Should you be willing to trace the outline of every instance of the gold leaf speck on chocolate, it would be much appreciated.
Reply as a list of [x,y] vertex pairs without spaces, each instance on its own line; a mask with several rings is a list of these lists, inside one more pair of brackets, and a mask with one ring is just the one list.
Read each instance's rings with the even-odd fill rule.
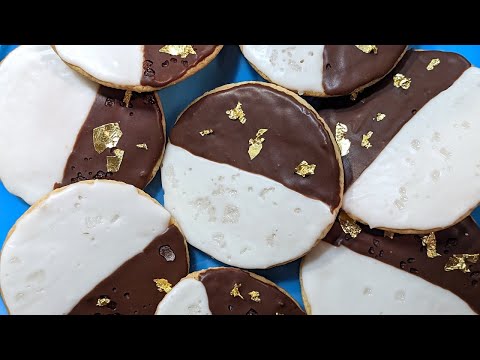
[[103,307],[109,304],[111,301],[108,297],[104,296],[97,299],[96,307]]
[[172,286],[167,279],[162,278],[160,279],[153,279],[154,282],[159,292],[163,292],[167,293],[171,291],[172,290]]
[[340,149],[341,155],[342,157],[348,154],[351,144],[350,140],[346,139],[345,135],[348,131],[348,129],[346,125],[342,123],[338,123],[336,124],[335,133],[335,139]]
[[195,55],[196,53],[192,45],[165,45],[158,51],[160,52],[169,54],[173,56],[181,56],[181,58],[185,58],[189,55]]
[[295,173],[303,177],[306,177],[306,175],[313,175],[315,170],[316,166],[315,164],[308,164],[308,162],[304,160],[295,168]]
[[252,291],[247,294],[250,295],[252,301],[257,302],[261,302],[260,293],[257,291]]
[[213,129],[206,129],[199,132],[199,134],[203,137],[207,135],[213,134],[214,133]]
[[349,235],[353,238],[355,238],[360,234],[362,230],[360,226],[343,211],[341,211],[338,217],[339,222],[344,233]]
[[405,90],[409,89],[409,88],[411,84],[411,78],[407,78],[405,75],[398,73],[393,77],[394,85],[395,87],[400,88],[400,87]]
[[234,297],[241,297],[239,298],[244,299],[240,292],[239,288],[243,285],[235,283],[234,286],[230,292],[230,295]]
[[427,66],[426,68],[428,71],[432,71],[436,66],[440,64],[440,59],[436,58],[433,58]]
[[148,150],[148,147],[146,143],[142,143],[140,144],[136,144],[136,147],[141,149]]
[[380,113],[377,113],[375,118],[373,119],[376,120],[378,122],[379,122],[385,119],[386,115],[387,114],[382,113],[378,112]]
[[116,147],[119,141],[123,134],[120,128],[119,123],[108,123],[93,129],[93,143],[95,151],[100,154],[108,148],[112,148]]
[[375,45],[355,45],[358,49],[365,53],[372,53],[377,54],[378,52],[378,47]]
[[427,254],[428,258],[434,258],[438,256],[442,256],[436,251],[436,237],[433,231],[431,233],[422,237],[422,245],[426,247],[427,249]]
[[123,102],[125,105],[125,107],[129,107],[130,102],[132,95],[132,91],[128,91],[128,89],[125,93],[123,100]]
[[242,105],[239,101],[236,106],[232,109],[226,111],[226,113],[231,120],[239,120],[239,122],[244,125],[247,120],[246,116],[242,108]]
[[119,149],[115,149],[114,152],[114,156],[107,156],[107,172],[112,172],[114,173],[119,171],[124,155],[124,150]]
[[477,263],[478,260],[480,256],[480,254],[455,254],[451,257],[450,257],[445,265],[444,269],[445,271],[460,270],[465,273],[469,273],[470,271],[467,262],[472,264]]
[[251,161],[252,160],[257,156],[258,156],[261,151],[263,147],[263,143],[266,139],[262,137],[260,137],[268,131],[268,129],[259,129],[256,134],[255,138],[249,139],[249,146],[248,153],[250,157]]
[[361,146],[367,149],[371,148],[372,146],[372,144],[370,142],[370,138],[372,137],[373,133],[372,131],[368,131],[368,133],[363,135],[362,136]]

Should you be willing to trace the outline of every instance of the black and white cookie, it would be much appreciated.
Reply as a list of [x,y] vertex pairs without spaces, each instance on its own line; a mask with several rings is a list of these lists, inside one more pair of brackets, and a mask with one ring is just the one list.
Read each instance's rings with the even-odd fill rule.
[[287,292],[263,277],[240,269],[223,267],[221,268],[212,268],[192,273],[180,281],[164,298],[157,307],[155,315],[305,315],[298,304]]
[[387,234],[379,230],[373,230],[364,225],[356,225],[340,214],[340,222],[336,222],[331,231],[319,245],[305,257],[301,267],[302,294],[308,314],[397,314],[412,315],[476,314],[480,313],[480,246],[480,229],[470,216],[453,227],[439,232],[426,235],[411,235]]
[[302,94],[323,97],[340,96],[354,94],[375,83],[389,73],[405,53],[407,46],[403,45],[240,45],[241,49],[245,57],[259,74],[267,80]]
[[189,263],[186,242],[170,214],[155,200],[142,191],[130,185],[114,181],[97,180],[80,182],[54,191],[30,208],[16,223],[9,233],[3,247],[0,260],[0,282],[3,300],[10,314],[154,314],[157,305],[167,292],[182,278],[188,274]]
[[86,77],[103,85],[110,87],[141,92],[158,90],[183,80],[205,67],[220,51],[223,45],[55,45],[54,49],[67,64]]
[[345,191],[343,209],[353,218],[374,228],[380,228],[400,233],[427,233],[449,227],[465,218],[480,202],[480,116],[480,69],[472,66],[466,59],[455,53],[432,51],[416,51],[410,50],[392,73],[361,95],[356,102],[319,101],[319,113],[336,134],[336,139],[341,148],[345,174]]
[[219,260],[230,265],[245,268],[267,268],[291,261],[304,255],[326,234],[333,223],[341,203],[343,188],[343,176],[340,157],[333,135],[312,107],[297,95],[276,85],[256,82],[247,82],[223,86],[203,95],[187,108],[180,116],[172,130],[162,166],[162,183],[165,190],[165,206],[177,220],[189,243]]
[[32,204],[56,187],[87,179],[109,179],[122,181],[143,189],[154,176],[159,168],[166,140],[164,115],[158,97],[153,93],[138,94],[104,87],[89,81],[72,70],[62,62],[49,45],[22,45],[6,57],[0,66],[0,170],[0,177],[7,190]]

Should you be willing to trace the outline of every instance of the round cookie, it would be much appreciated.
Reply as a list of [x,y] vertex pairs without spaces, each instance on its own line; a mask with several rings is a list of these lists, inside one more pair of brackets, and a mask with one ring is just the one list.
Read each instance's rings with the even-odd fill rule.
[[319,113],[335,133],[341,148],[345,175],[345,191],[342,208],[353,218],[374,228],[380,228],[399,233],[427,233],[449,227],[465,218],[480,202],[480,143],[477,138],[480,130],[480,69],[472,66],[467,60],[458,54],[438,51],[416,51],[410,50],[404,57],[392,73],[380,82],[360,95],[358,101],[318,101],[317,106]]
[[264,78],[269,81],[285,87],[301,94],[322,97],[342,96],[351,94],[355,97],[358,92],[375,83],[391,71],[404,54],[408,45],[240,45],[243,54],[255,70]]
[[205,94],[188,107],[179,117],[171,132],[162,167],[162,182],[165,192],[165,206],[177,220],[189,243],[224,263],[243,268],[267,268],[291,261],[304,255],[326,234],[333,223],[341,203],[343,187],[343,176],[339,153],[332,134],[322,120],[308,103],[290,91],[271,84],[256,82],[247,82],[226,85]]
[[0,283],[4,302],[10,314],[153,314],[158,303],[169,289],[188,273],[189,262],[186,242],[170,214],[155,200],[142,191],[130,185],[114,181],[96,180],[79,182],[54,191],[31,207],[17,222],[10,231],[4,244],[0,259]]
[[480,250],[480,229],[471,217],[467,218],[451,228],[427,235],[403,235],[395,234],[392,239],[384,231],[372,229],[364,225],[359,225],[357,237],[352,237],[351,227],[344,232],[338,220],[330,232],[320,244],[304,258],[301,267],[302,296],[308,314],[392,314],[413,315],[476,314],[480,313],[480,265],[478,261]]
[[140,92],[154,91],[177,83],[189,77],[210,63],[222,49],[223,45],[53,45],[54,50],[72,68],[93,81],[109,87]]
[[265,278],[250,272],[235,268],[219,267],[195,272],[190,274],[179,282],[164,298],[159,304],[156,311],[155,315],[305,315],[296,301],[284,290]]
[[0,177],[7,190],[23,199],[30,205],[56,187],[87,179],[108,179],[122,181],[143,189],[153,179],[160,165],[166,141],[164,117],[160,101],[154,93],[132,93],[108,88],[89,81],[72,70],[62,62],[49,45],[22,45],[6,57],[0,66],[0,135]]

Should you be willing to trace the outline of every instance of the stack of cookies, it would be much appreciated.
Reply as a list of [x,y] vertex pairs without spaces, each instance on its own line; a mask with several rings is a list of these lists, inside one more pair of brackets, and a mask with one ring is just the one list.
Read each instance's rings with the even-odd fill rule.
[[[169,45],[87,46],[58,45],[52,46],[19,46],[0,64],[1,133],[11,134],[0,139],[0,178],[8,190],[32,205],[9,232],[0,257],[0,287],[10,314],[194,314],[299,315],[305,312],[287,292],[270,281],[248,270],[271,268],[302,258],[300,277],[306,314],[474,314],[480,312],[480,230],[470,214],[480,202],[480,94],[480,70],[456,53],[407,50],[407,45],[243,45],[239,47],[250,64],[267,82],[246,82],[223,85],[200,96],[181,113],[168,136],[160,100],[154,91],[179,82],[206,66],[221,51],[221,45]],[[187,243],[227,265],[190,273]],[[159,170],[165,195],[163,206],[142,191]]]

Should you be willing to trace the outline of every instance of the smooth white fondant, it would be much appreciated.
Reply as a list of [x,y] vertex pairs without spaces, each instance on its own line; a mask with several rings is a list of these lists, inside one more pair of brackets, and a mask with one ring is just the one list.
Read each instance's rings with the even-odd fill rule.
[[325,242],[322,242],[306,256],[301,268],[302,289],[310,305],[312,314],[323,315],[331,315],[335,314],[346,315],[377,315],[381,314],[414,315],[475,314],[468,304],[451,292],[397,268],[354,252],[344,246],[336,247]]
[[56,45],[55,47],[61,58],[69,64],[77,66],[90,75],[101,81],[117,85],[139,85],[142,77],[144,56],[144,45]]
[[62,181],[64,169],[77,137],[78,132],[85,120],[96,97],[98,86],[82,77],[65,65],[53,51],[49,45],[24,45],[19,47],[6,57],[0,67],[0,140],[0,177],[7,190],[31,204],[53,189],[55,183]]
[[[405,229],[424,230],[448,227],[476,207],[480,200],[480,69],[472,67],[464,72],[460,78],[449,88],[432,99],[414,115],[412,119],[401,129],[373,162],[351,186],[345,193],[343,207],[348,213],[368,224],[371,228],[380,227],[399,230]],[[369,141],[375,147],[375,132]]]
[[230,265],[245,268],[268,268],[295,259],[310,250],[324,230],[334,221],[335,216],[327,205],[321,201],[307,197],[263,176],[244,171],[232,166],[211,161],[194,155],[180,147],[168,143],[163,163],[162,174],[162,182],[165,192],[165,206],[177,220],[189,243],[219,260]]
[[289,89],[297,91],[301,94],[306,91],[324,93],[322,82],[323,76],[323,57],[324,45],[242,45],[241,48],[244,55],[257,69],[268,77],[273,82]]
[[156,237],[166,231],[171,215],[160,205],[149,198],[140,194],[135,187],[122,183],[106,181],[98,181],[92,184],[81,182],[70,185],[54,193],[38,204],[26,215],[17,222],[15,229],[4,245],[0,260],[0,282],[4,300],[11,314],[64,314],[69,312],[83,297],[127,260],[139,253]]
[[210,315],[212,314],[209,308],[208,296],[205,288],[201,281],[191,278],[185,278],[175,285],[169,293],[165,295],[165,296],[159,304],[155,313],[155,315]]

